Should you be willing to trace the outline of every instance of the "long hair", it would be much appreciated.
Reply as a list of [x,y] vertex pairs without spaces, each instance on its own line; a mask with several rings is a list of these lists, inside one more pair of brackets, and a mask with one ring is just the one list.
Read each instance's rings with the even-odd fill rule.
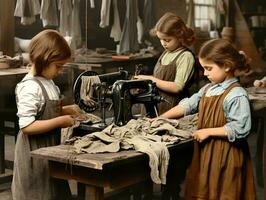
[[28,48],[29,56],[31,62],[35,65],[36,75],[41,75],[42,71],[49,66],[52,62],[66,60],[70,58],[71,56],[71,50],[69,46],[63,36],[58,32],[54,30],[48,29],[39,33],[34,37],[32,39]]
[[150,32],[151,35],[155,36],[157,31],[167,35],[177,37],[180,42],[183,46],[188,46],[192,45],[195,39],[195,34],[193,30],[185,25],[184,21],[178,16],[170,12],[167,12],[159,19],[155,26]]
[[205,60],[210,61],[216,64],[220,67],[228,67],[233,70],[238,70],[243,71],[251,69],[248,63],[248,58],[245,54],[238,51],[231,43],[226,40],[222,39],[214,39],[208,41],[204,43],[199,52],[199,58]]

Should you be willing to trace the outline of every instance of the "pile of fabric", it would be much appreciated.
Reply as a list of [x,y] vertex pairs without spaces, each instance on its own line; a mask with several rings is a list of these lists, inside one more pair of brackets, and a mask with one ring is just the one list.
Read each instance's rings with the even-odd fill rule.
[[169,160],[169,153],[167,147],[167,145],[190,139],[193,132],[196,129],[198,116],[196,114],[187,116],[178,120],[172,119],[168,119],[159,117],[155,119],[144,118],[134,119],[130,120],[126,125],[120,127],[112,124],[100,132],[96,132],[88,134],[82,137],[74,137],[66,141],[67,144],[74,145],[76,153],[97,153],[116,152],[123,150],[133,149],[137,151],[145,153],[149,156],[149,165],[151,169],[151,177],[154,183],[159,184],[165,184],[168,164]]

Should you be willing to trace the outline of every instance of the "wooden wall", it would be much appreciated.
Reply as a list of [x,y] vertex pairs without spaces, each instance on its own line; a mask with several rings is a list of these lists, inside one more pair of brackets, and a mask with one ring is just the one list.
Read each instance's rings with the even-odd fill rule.
[[0,51],[4,51],[2,52],[6,55],[12,56],[14,52],[14,7],[14,0],[0,0]]

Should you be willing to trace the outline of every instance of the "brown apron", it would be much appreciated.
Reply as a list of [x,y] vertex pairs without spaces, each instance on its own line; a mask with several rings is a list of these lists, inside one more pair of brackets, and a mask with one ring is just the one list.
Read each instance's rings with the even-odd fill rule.
[[[153,76],[157,78],[166,81],[172,81],[172,83],[175,79],[176,73],[176,62],[179,57],[183,52],[188,51],[189,50],[185,49],[181,51],[171,63],[167,65],[163,65],[161,64],[161,60],[165,54],[167,52],[166,51],[161,55],[156,64],[154,69]],[[163,101],[158,104],[158,109],[159,115],[167,111],[171,108],[178,104],[179,101],[184,98],[189,96],[188,88],[184,87],[182,91],[178,94],[171,93],[160,90],[159,91],[160,96],[161,96],[167,101]]]
[[[254,182],[253,171],[248,144],[245,139],[238,140],[234,142],[229,142],[227,138],[220,138],[215,137],[207,139],[201,143],[194,141],[194,150],[192,162],[186,180],[185,199],[188,200],[194,199],[201,200],[252,200],[256,199],[256,195]],[[205,96],[206,90],[199,104],[199,116],[198,129],[216,127],[223,127],[226,123],[226,119],[224,115],[223,106],[224,99],[225,97],[233,87],[239,86],[239,83],[234,83],[220,95],[208,97]]]
[[[13,171],[12,190],[12,194],[13,200],[46,200],[59,199],[61,198],[66,199],[70,199],[71,195],[70,189],[68,183],[64,181],[49,178],[48,162],[45,160],[35,158],[31,158],[30,151],[43,147],[58,145],[60,144],[60,128],[47,133],[35,135],[26,135],[19,131],[16,143],[15,150],[14,167]],[[42,88],[42,92],[45,98],[45,105],[43,109],[36,119],[49,119],[57,117],[61,114],[61,107],[62,99],[58,100],[50,100],[46,91],[42,83],[36,78],[31,78],[22,81],[32,80],[36,81],[40,86]]]

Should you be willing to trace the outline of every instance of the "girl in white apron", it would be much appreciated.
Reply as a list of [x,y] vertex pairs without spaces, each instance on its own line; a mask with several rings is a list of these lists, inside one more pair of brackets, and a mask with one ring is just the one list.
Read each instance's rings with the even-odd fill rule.
[[56,77],[62,69],[64,65],[71,56],[71,51],[66,41],[57,31],[51,30],[45,30],[36,35],[31,41],[29,48],[29,54],[32,66],[30,71],[17,86],[15,91],[17,104],[20,130],[18,134],[15,150],[14,166],[12,186],[12,196],[14,200],[39,200],[62,199],[71,199],[71,193],[67,181],[53,179],[49,177],[48,162],[45,160],[30,157],[30,151],[43,147],[51,146],[60,144],[60,128],[72,126],[75,122],[71,115],[62,115],[62,106],[59,88],[54,83],[52,79]]

